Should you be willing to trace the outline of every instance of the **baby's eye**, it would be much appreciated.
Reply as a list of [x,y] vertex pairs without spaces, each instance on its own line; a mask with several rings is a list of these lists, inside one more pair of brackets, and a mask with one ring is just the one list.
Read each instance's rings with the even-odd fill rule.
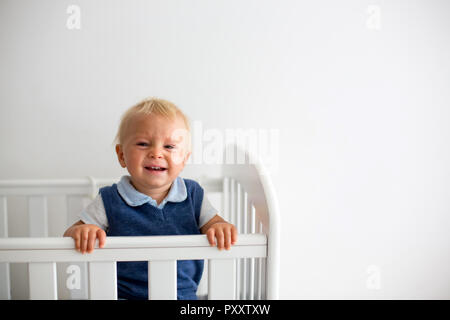
[[139,146],[148,146],[148,144],[144,142],[140,142],[136,144]]
[[166,145],[165,147],[169,149],[173,149],[176,147],[172,145]]

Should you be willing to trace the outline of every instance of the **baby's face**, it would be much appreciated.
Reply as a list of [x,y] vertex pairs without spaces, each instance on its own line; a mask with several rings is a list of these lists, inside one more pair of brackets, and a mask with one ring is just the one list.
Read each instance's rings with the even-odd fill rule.
[[173,120],[158,115],[136,115],[130,122],[126,130],[124,141],[116,146],[116,150],[119,161],[122,167],[126,168],[131,176],[131,180],[135,188],[142,193],[149,195],[155,192],[160,192],[168,189],[182,170],[190,155],[188,148],[188,132],[184,123],[180,116]]

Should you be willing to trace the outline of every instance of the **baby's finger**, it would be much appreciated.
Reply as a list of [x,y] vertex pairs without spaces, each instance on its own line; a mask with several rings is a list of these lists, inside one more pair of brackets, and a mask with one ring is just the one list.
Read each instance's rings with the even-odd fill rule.
[[106,234],[104,230],[100,229],[99,230],[98,229],[96,233],[98,240],[99,238],[99,248],[103,248],[105,244],[106,240]]
[[237,238],[238,236],[236,227],[233,225],[231,229],[231,244],[233,245],[237,242]]
[[81,242],[80,249],[83,254],[86,252],[87,244],[89,236],[88,230],[83,230],[81,233]]
[[75,243],[75,249],[80,252],[81,240],[81,236],[80,231],[75,231],[74,235],[73,236]]
[[225,228],[224,231],[224,241],[225,249],[228,250],[231,248],[231,228]]
[[215,233],[214,228],[213,230],[212,228],[207,231],[207,238],[211,246],[215,246]]
[[90,230],[89,233],[88,238],[87,251],[88,253],[92,253],[94,249],[96,238],[96,230]]
[[224,234],[222,229],[218,229],[217,231],[216,229],[216,236],[218,244],[217,246],[219,250],[222,250],[224,247]]

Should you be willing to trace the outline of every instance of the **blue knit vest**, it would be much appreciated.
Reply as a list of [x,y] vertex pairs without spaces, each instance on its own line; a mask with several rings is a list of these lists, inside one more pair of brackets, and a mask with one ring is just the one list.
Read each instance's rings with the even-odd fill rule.
[[[134,207],[128,205],[119,194],[116,184],[101,188],[100,192],[104,205],[108,221],[109,228],[106,232],[107,236],[140,236],[163,235],[178,235],[201,234],[198,226],[201,207],[203,199],[203,188],[196,182],[189,179],[183,179],[185,183],[188,197],[182,202],[167,202],[163,208],[159,209],[148,203]],[[118,297],[122,299],[148,299],[148,262],[117,262],[117,273]],[[196,292],[203,270],[203,260],[177,260],[177,296],[178,300],[197,299]]]

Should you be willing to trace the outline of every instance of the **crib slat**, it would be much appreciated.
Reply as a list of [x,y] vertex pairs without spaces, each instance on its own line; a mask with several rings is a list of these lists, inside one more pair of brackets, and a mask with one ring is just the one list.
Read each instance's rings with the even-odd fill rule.
[[48,223],[47,204],[47,200],[46,196],[29,196],[28,199],[29,225],[29,237],[48,237]]
[[10,272],[9,263],[0,263],[0,300],[9,300],[11,299],[10,280]]
[[[255,278],[254,294],[254,298],[257,300],[261,300],[261,287],[262,283],[261,279],[262,275],[262,267],[261,269],[262,259],[260,258],[255,258],[255,275],[254,280]],[[261,224],[259,218],[256,214],[256,209],[255,212],[255,223],[254,227],[256,233],[260,232],[261,228],[260,227]]]
[[230,185],[229,204],[230,222],[235,225],[236,225],[236,221],[235,217],[236,211],[235,204],[236,200],[235,187],[235,181],[234,179],[230,179]]
[[[238,233],[240,232],[240,227],[238,221],[239,221],[238,216],[237,210],[238,206],[237,191],[237,187],[238,185],[236,180],[230,177],[230,189],[229,198],[230,218],[230,222],[236,226]],[[240,265],[240,260],[236,259],[234,262],[234,268],[236,268],[235,273],[233,277],[234,285],[234,291],[233,297],[239,297],[240,287],[240,279],[239,275]]]
[[[245,196],[245,192],[240,183],[238,186],[238,200],[239,198],[238,204],[239,208],[238,213],[240,224],[241,233],[247,233],[246,227],[247,229],[246,222],[246,213]],[[247,290],[246,286],[247,282],[247,272],[246,274],[247,266],[247,259],[243,257],[240,261],[240,294],[239,299],[246,299]]]
[[[10,290],[10,280],[9,263],[0,263],[0,300],[7,300],[11,299]],[[4,238],[8,237],[7,209],[7,200],[5,196],[0,196],[0,238]]]
[[262,259],[260,258],[256,258],[255,261],[255,289],[254,296],[256,300],[261,300],[261,284],[262,286],[261,275],[262,269],[261,267],[262,263]]
[[241,185],[236,181],[235,180],[236,185],[235,190],[235,199],[236,199],[235,203],[236,207],[235,206],[236,217],[235,215],[236,221],[236,226],[238,233],[243,233],[242,224],[242,218],[241,220],[242,214],[242,200],[241,196],[242,194],[241,189]]
[[255,259],[253,258],[249,258],[248,263],[248,291],[246,299],[253,300],[254,300],[254,282],[255,284],[254,278],[255,274],[254,270],[255,266]]
[[116,266],[116,262],[115,261],[111,262],[89,262],[89,292],[91,300],[117,300],[117,285]]
[[177,300],[177,260],[161,260],[159,261],[148,261],[148,282],[149,300]]
[[267,259],[265,258],[260,258],[261,260],[261,275],[262,273],[261,282],[261,299],[263,300],[267,299],[266,292],[266,263]]
[[29,291],[31,300],[57,300],[57,283],[56,262],[35,262],[33,263],[28,263],[29,281]]
[[7,200],[5,196],[0,196],[0,238],[7,237],[8,237],[8,232],[7,205]]
[[230,215],[229,210],[230,212],[229,204],[230,206],[229,199],[229,180],[226,176],[223,180],[222,200],[222,206],[223,210],[224,218],[226,221],[230,221]]
[[256,217],[255,216],[255,209],[251,201],[249,201],[248,204],[249,210],[249,225],[250,223],[249,233],[256,233],[255,222]]
[[[265,268],[264,270],[265,263],[265,259],[263,258],[257,258],[258,262],[257,266],[258,270],[257,275],[257,291],[256,289],[257,300],[261,300],[264,299],[264,293],[265,273]],[[259,218],[257,220],[256,229],[258,233],[262,233],[263,231],[263,225]]]
[[219,300],[223,299],[230,300],[234,300],[236,296],[235,283],[236,285],[235,274],[235,260],[231,259],[210,259],[208,263],[208,300]]
[[248,215],[248,208],[247,204],[248,198],[247,194],[243,188],[241,186],[241,211],[242,215],[241,219],[242,223],[242,233],[249,233]]
[[[233,202],[234,222],[233,222],[236,227],[238,233],[241,233],[241,227],[239,213],[239,209],[240,205],[239,201],[240,201],[239,185],[237,181],[233,179],[233,183],[231,186],[232,188]],[[236,259],[236,296],[239,300],[241,289],[241,259]]]
[[[242,258],[242,267],[241,271],[242,277],[242,282],[241,299],[249,299],[247,297],[249,289],[248,285],[249,281],[249,258]],[[242,224],[242,233],[249,233],[248,226],[248,208],[247,203],[248,199],[247,194],[241,186],[241,208],[242,218],[241,216]]]
[[[248,299],[252,300],[254,299],[255,273],[255,258],[250,258],[248,262],[248,275],[249,279],[248,286]],[[248,196],[246,201],[247,207],[248,229],[249,230],[246,232],[250,233],[248,234],[255,233],[254,224],[254,208],[252,204],[248,199]]]

